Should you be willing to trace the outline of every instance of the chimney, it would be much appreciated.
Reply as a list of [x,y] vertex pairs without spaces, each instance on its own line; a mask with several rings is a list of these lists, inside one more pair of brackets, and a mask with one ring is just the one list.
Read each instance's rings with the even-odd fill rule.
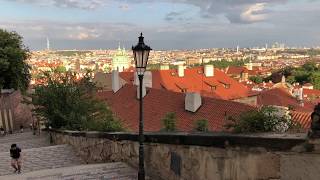
[[115,94],[121,87],[120,83],[119,72],[117,70],[113,70],[112,73],[112,89]]
[[251,59],[247,65],[247,69],[249,70],[252,70],[253,69],[253,65]]
[[200,107],[202,104],[201,97],[199,93],[189,92],[191,93],[186,93],[185,100],[185,110],[192,112],[196,112]]
[[286,83],[286,79],[284,75],[282,75],[281,83],[285,84]]
[[204,66],[204,73],[206,77],[213,77],[214,75],[214,67],[211,63],[210,65],[208,64]]
[[[142,89],[142,99],[146,94],[146,87],[144,83],[143,82]],[[140,99],[140,97],[139,84],[137,87],[137,99]]]
[[299,88],[298,93],[298,101],[303,101],[303,88]]
[[184,66],[182,65],[178,65],[178,76],[180,77],[184,77]]
[[[150,71],[146,71],[144,74],[143,80],[143,84],[145,87],[152,88],[152,72]],[[135,71],[134,76],[134,85],[139,86],[139,81],[137,73]]]

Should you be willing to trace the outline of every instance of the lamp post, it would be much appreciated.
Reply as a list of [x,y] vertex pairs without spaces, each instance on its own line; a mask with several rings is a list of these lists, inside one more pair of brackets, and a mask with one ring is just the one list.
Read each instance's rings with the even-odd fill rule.
[[146,70],[150,50],[152,50],[150,47],[144,44],[144,38],[141,33],[138,44],[137,45],[132,47],[132,49],[134,57],[136,69],[139,80],[139,102],[140,106],[139,119],[139,163],[138,180],[143,180],[145,179],[144,160],[144,144],[143,146],[144,140],[144,132],[143,127],[144,129],[143,114],[143,108],[142,89],[144,73]]

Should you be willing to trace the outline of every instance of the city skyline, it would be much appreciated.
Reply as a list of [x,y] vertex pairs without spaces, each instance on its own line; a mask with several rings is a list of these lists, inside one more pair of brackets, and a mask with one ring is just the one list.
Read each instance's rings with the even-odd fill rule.
[[58,0],[49,0],[45,1],[35,0],[0,0],[0,28],[16,31],[24,37],[26,45],[33,50],[42,50],[47,48],[46,38],[50,38],[50,49],[95,49],[116,48],[119,42],[129,49],[135,43],[140,31],[144,32],[146,41],[155,49],[187,49],[233,47],[248,47],[263,46],[267,43],[270,45],[277,41],[292,46],[320,46],[320,33],[316,30],[320,28],[320,24],[317,20],[319,17],[320,1],[304,0],[299,1],[289,0],[252,0],[232,1],[210,0],[197,1],[185,0],[164,0],[160,1],[148,0],[119,1],[111,0]]

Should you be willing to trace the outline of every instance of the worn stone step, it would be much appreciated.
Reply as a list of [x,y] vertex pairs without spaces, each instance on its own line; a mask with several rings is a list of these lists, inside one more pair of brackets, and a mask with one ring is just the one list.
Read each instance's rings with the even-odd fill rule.
[[7,143],[22,142],[20,141],[28,140],[41,137],[45,137],[48,135],[45,132],[40,135],[41,136],[35,135],[34,136],[32,132],[23,132],[25,133],[8,134],[4,136],[0,136],[0,144]]
[[29,179],[36,180],[67,180],[74,179],[81,180],[96,179],[113,180],[117,179],[118,180],[137,180],[137,171],[130,167],[126,164],[121,162],[115,162],[117,163],[94,164],[86,165],[82,165],[70,167],[50,169],[32,172],[19,174],[15,174],[6,176],[0,176],[0,179],[13,180],[25,180]]
[[16,141],[9,142],[3,143],[0,144],[0,152],[8,152],[10,150],[11,144],[15,143],[15,144],[19,145],[17,146],[23,150],[34,148],[38,148],[43,147],[50,146],[50,142],[48,137],[32,137],[31,139]]
[[[38,171],[36,170],[49,169],[63,167],[67,167],[76,165],[85,164],[76,154],[72,147],[68,145],[58,145],[56,146],[51,146],[38,148],[26,149],[22,149],[22,171],[25,172]],[[10,174],[14,171],[10,166],[11,159],[9,153],[10,152],[2,152],[0,155],[0,176]]]

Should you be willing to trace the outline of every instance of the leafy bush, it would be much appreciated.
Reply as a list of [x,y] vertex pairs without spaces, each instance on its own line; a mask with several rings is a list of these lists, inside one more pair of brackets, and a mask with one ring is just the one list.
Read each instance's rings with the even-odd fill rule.
[[176,114],[173,112],[169,112],[169,114],[168,112],[162,120],[164,128],[163,130],[166,131],[170,132],[175,131],[176,131]]
[[263,132],[284,132],[286,131],[293,126],[293,124],[290,119],[290,118],[285,115],[280,115],[278,111],[278,110],[273,107],[269,106],[265,106],[257,110],[255,110],[249,111],[242,114],[241,114],[239,119],[229,119],[233,122],[229,124],[228,123],[227,127],[237,133],[242,133]]
[[207,132],[208,130],[208,120],[204,119],[199,119],[201,120],[197,120],[195,123],[195,129],[196,131]]
[[72,130],[88,130],[111,131],[118,131],[123,129],[119,121],[114,118],[112,113],[105,103],[95,98],[95,87],[88,72],[80,81],[76,79],[76,75],[69,72],[62,73],[58,71],[44,73],[44,81],[46,85],[43,85],[36,87],[35,92],[32,96],[32,103],[35,107],[34,112],[40,120],[43,120],[47,126],[58,129],[62,128]]

